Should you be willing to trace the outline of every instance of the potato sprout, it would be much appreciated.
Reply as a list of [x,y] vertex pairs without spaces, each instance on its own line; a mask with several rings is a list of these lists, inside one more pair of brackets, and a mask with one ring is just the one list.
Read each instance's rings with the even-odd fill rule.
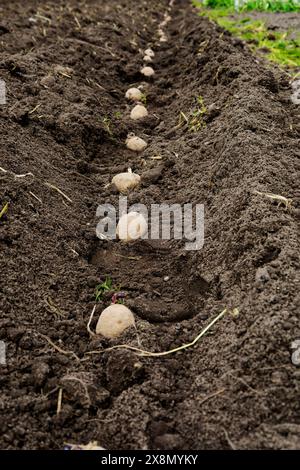
[[141,72],[144,76],[149,77],[153,76],[155,73],[153,68],[148,66],[146,66],[141,69]]
[[128,214],[124,214],[120,219],[117,228],[117,235],[120,240],[127,242],[134,240],[136,240],[140,238],[147,233],[148,228],[147,223],[143,215],[137,212],[129,212]]
[[135,326],[135,322],[133,314],[125,305],[119,304],[113,304],[103,310],[100,316],[96,326],[96,334],[101,335],[107,338],[114,338],[122,334],[124,330],[131,326]]
[[133,87],[129,89],[128,89],[125,96],[126,96],[126,98],[132,101],[138,101],[142,100],[143,96],[143,94],[140,89]]
[[142,119],[148,115],[148,112],[145,106],[140,104],[137,104],[132,110],[130,115],[131,119],[136,120]]
[[112,180],[112,184],[114,184],[118,191],[122,193],[125,193],[133,189],[140,184],[140,180],[141,180],[140,176],[138,174],[132,173],[131,169],[129,169],[128,172],[120,173],[114,176]]
[[139,152],[143,151],[147,147],[147,143],[141,138],[134,135],[129,135],[127,139],[126,140],[126,144],[127,148],[133,151]]

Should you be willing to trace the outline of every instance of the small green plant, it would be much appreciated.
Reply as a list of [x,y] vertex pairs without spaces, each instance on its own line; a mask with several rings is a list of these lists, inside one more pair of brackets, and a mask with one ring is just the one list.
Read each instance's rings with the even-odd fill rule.
[[201,95],[196,98],[197,105],[187,114],[181,111],[179,118],[179,125],[182,126],[185,122],[188,127],[189,131],[196,132],[207,125],[203,119],[204,114],[208,111],[204,103],[203,97]]
[[118,112],[115,112],[114,117],[119,120],[120,119],[122,118],[122,113],[120,111],[116,111]]
[[103,301],[106,293],[110,293],[111,295],[111,299],[112,303],[114,303],[123,304],[125,295],[121,290],[121,286],[114,286],[112,280],[108,275],[105,280],[105,281],[100,284],[97,285],[95,289],[95,298],[96,302]]
[[113,287],[112,280],[110,277],[106,277],[106,280],[102,283],[96,286],[95,291],[95,298],[96,302],[103,300],[103,297],[106,292],[112,291]]
[[140,100],[145,106],[147,103],[147,97],[145,93],[143,93]]
[[107,133],[112,137],[113,137],[113,133],[111,129],[111,122],[110,118],[106,116],[106,117],[103,118],[103,121],[104,127]]

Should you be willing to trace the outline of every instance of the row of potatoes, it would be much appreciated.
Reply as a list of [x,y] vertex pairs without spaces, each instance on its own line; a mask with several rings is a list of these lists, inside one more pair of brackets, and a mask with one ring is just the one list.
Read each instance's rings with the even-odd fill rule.
[[[124,242],[128,242],[142,237],[147,232],[147,225],[146,221],[142,215],[136,212],[132,212],[123,215],[120,219],[117,228],[117,237]],[[128,172],[116,174],[113,178],[112,183],[120,193],[126,193],[135,188],[141,183],[141,176],[133,172],[129,167]],[[143,98],[144,96],[140,88],[131,87],[127,90],[125,97],[136,104],[131,111],[130,116],[131,120],[137,120],[142,119],[148,116],[148,110],[142,103]],[[128,149],[134,152],[143,152],[148,145],[146,141],[135,135],[129,134],[125,143]],[[149,48],[145,50],[143,60],[145,62],[152,62],[155,54],[153,50]],[[155,73],[152,67],[148,66],[144,66],[141,70],[142,74],[147,77],[152,77]]]
[[[135,321],[133,313],[124,304],[113,304],[103,310],[96,325],[96,334],[101,335],[107,338],[116,338],[126,329],[131,326],[135,326]],[[127,242],[140,238],[146,233],[148,228],[147,223],[143,215],[136,212],[131,212],[122,216],[119,221],[117,228],[117,235],[120,240]],[[140,185],[141,177],[129,168],[128,172],[115,175],[112,180],[112,183],[120,193],[126,193]],[[142,102],[144,97],[142,91],[138,88],[133,87],[128,89],[125,95],[128,100],[136,104],[131,110],[130,117],[133,120],[137,120],[142,119],[148,116],[148,111]],[[135,152],[143,152],[148,145],[146,141],[135,135],[130,134],[127,138],[125,143],[128,149]],[[166,42],[167,38],[163,30],[171,18],[167,12],[163,20],[159,26],[158,33],[160,42]],[[148,64],[152,62],[155,55],[154,51],[150,47],[144,51],[143,64]],[[154,69],[148,65],[144,65],[141,69],[141,74],[147,77],[153,77],[155,73]],[[169,11],[173,5],[174,0],[170,0]]]

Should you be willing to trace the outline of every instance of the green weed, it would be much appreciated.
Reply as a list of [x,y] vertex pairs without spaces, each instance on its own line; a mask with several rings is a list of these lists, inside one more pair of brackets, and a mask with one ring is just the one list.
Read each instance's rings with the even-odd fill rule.
[[[95,298],[96,302],[101,301],[103,301],[106,293],[114,294],[116,295],[116,299],[114,303],[124,303],[123,297],[117,298],[120,293],[121,287],[119,286],[114,285],[112,280],[108,275],[105,280],[105,281],[100,284],[97,285],[95,289]],[[111,296],[114,297],[114,295]]]
[[203,97],[201,95],[196,98],[197,105],[188,113],[180,112],[179,121],[179,125],[181,126],[185,123],[188,127],[191,132],[197,132],[206,125],[203,119],[204,114],[208,111],[204,103]]
[[[247,11],[256,10],[261,11],[284,12],[289,12],[300,11],[300,4],[299,0],[249,0],[239,7],[239,11]],[[233,10],[235,4],[234,0],[207,0],[199,1],[192,1],[197,6],[203,6],[207,8],[216,9],[222,9]]]

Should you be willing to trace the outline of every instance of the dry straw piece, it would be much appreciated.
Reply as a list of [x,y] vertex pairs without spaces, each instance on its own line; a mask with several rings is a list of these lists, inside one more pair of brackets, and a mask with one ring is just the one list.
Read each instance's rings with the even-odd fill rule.
[[126,140],[126,144],[127,148],[133,151],[140,152],[142,152],[147,147],[147,143],[141,138],[137,136],[133,135],[129,135],[127,139]]
[[142,100],[143,96],[143,94],[140,89],[133,87],[129,89],[128,89],[125,95],[125,97],[129,100],[134,101],[138,101]]
[[119,192],[124,193],[126,193],[140,184],[141,177],[137,174],[132,172],[130,168],[127,173],[120,173],[116,175],[113,177],[112,182]]
[[132,110],[130,115],[131,119],[136,120],[142,119],[148,116],[148,112],[145,106],[141,104],[137,104]]
[[131,326],[135,326],[135,321],[134,317],[132,313],[125,305],[119,304],[113,304],[103,310],[100,316],[96,326],[96,334],[101,335],[107,338],[115,338],[123,333],[124,330]]
[[143,215],[137,212],[129,212],[128,214],[124,214],[120,219],[117,228],[116,232],[119,239],[125,242],[128,242],[142,238],[147,232],[148,228],[147,223]]

